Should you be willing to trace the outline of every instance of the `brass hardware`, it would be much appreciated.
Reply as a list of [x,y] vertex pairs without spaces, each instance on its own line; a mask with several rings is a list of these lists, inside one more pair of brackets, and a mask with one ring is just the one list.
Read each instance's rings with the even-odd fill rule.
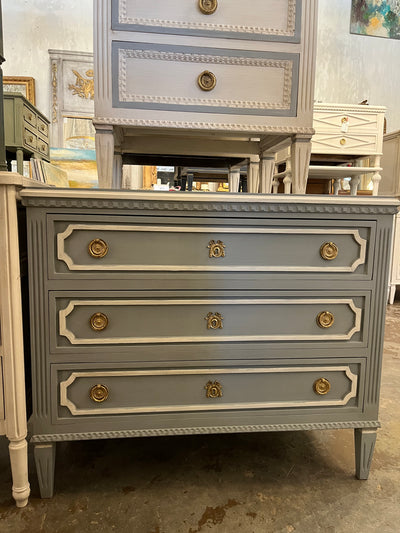
[[199,0],[199,8],[202,13],[208,15],[213,14],[216,10],[218,6],[218,1],[216,0]]
[[90,394],[89,394],[91,399],[96,402],[99,403],[103,402],[107,400],[109,396],[109,390],[106,386],[101,384],[97,384],[90,389]]
[[215,313],[209,312],[205,320],[207,320],[207,329],[222,329],[223,327],[223,318],[220,313]]
[[223,396],[222,389],[222,385],[217,381],[211,382],[213,381],[209,381],[204,388],[206,389],[206,397],[209,398],[219,398]]
[[214,240],[211,240],[208,245],[209,250],[209,257],[212,258],[216,258],[225,257],[225,245],[222,241],[218,240],[216,243]]
[[331,388],[331,384],[330,383],[327,379],[323,378],[320,378],[314,382],[313,388],[315,393],[319,395],[325,395],[329,392]]
[[203,71],[198,77],[197,81],[200,88],[204,91],[211,91],[216,85],[216,77],[212,72],[208,71]]
[[89,243],[88,248],[89,254],[93,257],[97,258],[101,258],[105,256],[108,252],[108,246],[106,242],[104,240],[100,239],[94,239]]
[[349,120],[348,117],[343,117],[341,120],[342,125],[343,124],[346,124],[348,121]]
[[101,331],[105,329],[108,325],[108,318],[105,314],[98,312],[97,312],[90,317],[90,324],[91,328],[95,331]]
[[323,259],[328,260],[334,260],[338,255],[338,248],[336,244],[332,242],[325,242],[320,248],[320,254]]
[[29,120],[32,120],[33,116],[31,113],[28,115]]
[[346,143],[346,140],[347,139],[343,138],[340,140],[340,143],[343,147]]
[[31,144],[33,141],[33,137],[31,136],[29,136],[28,140]]
[[331,312],[327,311],[324,311],[319,313],[316,320],[319,327],[324,328],[330,328],[334,323],[334,316]]

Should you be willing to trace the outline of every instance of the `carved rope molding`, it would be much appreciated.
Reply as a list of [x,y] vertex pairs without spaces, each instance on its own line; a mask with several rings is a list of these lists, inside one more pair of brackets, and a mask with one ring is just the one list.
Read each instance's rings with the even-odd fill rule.
[[234,203],[228,203],[228,199],[223,203],[187,201],[166,201],[103,199],[86,198],[46,197],[33,197],[23,196],[23,204],[27,206],[36,207],[89,208],[106,210],[111,209],[146,211],[146,210],[188,212],[206,212],[253,213],[269,213],[284,214],[288,213],[323,214],[363,214],[368,215],[397,214],[397,206],[361,205],[340,205],[294,204],[287,205],[262,203],[248,203],[244,204]]
[[198,29],[219,32],[228,32],[254,34],[260,34],[286,36],[294,37],[295,32],[296,10],[296,4],[297,0],[288,0],[287,21],[287,25],[286,30],[274,28],[270,28],[258,26],[237,25],[225,24],[214,24],[208,20],[205,22],[191,22],[167,20],[129,17],[127,11],[127,0],[119,0],[119,24],[146,26],[159,26],[163,28]]
[[314,423],[292,424],[270,424],[223,426],[205,427],[177,428],[163,428],[111,431],[87,432],[64,434],[50,434],[36,435],[31,439],[31,443],[57,442],[64,441],[89,440],[153,436],[184,435],[213,434],[222,433],[261,432],[296,431],[334,429],[351,429],[360,428],[377,429],[381,427],[380,421],[350,421],[348,422],[330,422]]
[[[217,107],[260,109],[289,109],[291,102],[292,78],[293,62],[288,60],[281,60],[239,57],[218,56],[202,54],[191,54],[145,50],[122,49],[119,52],[119,100],[125,102],[144,102],[189,105],[205,105]],[[282,103],[277,103],[250,101],[180,97],[145,95],[132,94],[127,92],[127,77],[128,67],[126,62],[130,59],[155,60],[182,62],[216,64],[255,67],[283,69],[283,80]]]

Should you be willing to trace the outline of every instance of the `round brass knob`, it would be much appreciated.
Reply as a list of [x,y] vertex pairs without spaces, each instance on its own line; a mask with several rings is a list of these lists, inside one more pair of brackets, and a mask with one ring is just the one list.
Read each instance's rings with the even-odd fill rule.
[[340,143],[343,147],[346,143],[346,140],[347,139],[343,138],[340,140]]
[[90,389],[90,393],[89,394],[91,399],[96,402],[99,403],[103,402],[107,400],[109,396],[109,390],[106,386],[101,384],[97,384]]
[[319,327],[324,328],[330,328],[334,323],[334,316],[331,312],[327,311],[322,311],[324,312],[319,313],[316,320]]
[[221,314],[219,313],[214,313],[210,312],[205,318],[206,321],[207,319],[207,329],[222,329],[223,327],[223,318]]
[[199,8],[202,13],[208,15],[213,14],[216,10],[218,6],[218,1],[216,0],[199,0],[198,5],[199,3]]
[[97,312],[90,317],[90,324],[91,328],[95,331],[101,331],[105,329],[107,327],[108,323],[108,318],[105,314],[98,312]]
[[101,258],[105,256],[108,252],[108,246],[107,244],[104,240],[100,239],[94,239],[89,243],[88,247],[88,251],[91,256],[95,258]]
[[216,77],[212,72],[208,71],[203,71],[198,77],[198,84],[200,88],[204,91],[211,91],[216,85]]
[[327,379],[323,378],[320,378],[314,382],[313,388],[315,393],[319,395],[325,395],[329,392],[331,388],[331,384],[330,383]]
[[322,245],[320,249],[320,253],[321,257],[325,260],[334,260],[338,255],[338,248],[336,244],[332,242],[327,242]]

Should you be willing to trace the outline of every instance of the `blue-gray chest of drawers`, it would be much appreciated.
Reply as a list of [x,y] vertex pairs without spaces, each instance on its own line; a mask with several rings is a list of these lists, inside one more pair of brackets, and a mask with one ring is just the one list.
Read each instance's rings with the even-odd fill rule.
[[163,193],[62,190],[24,190],[21,197],[28,211],[33,391],[33,439],[41,493],[44,498],[53,494],[55,446],[57,441],[159,435],[349,428],[355,429],[356,476],[367,479],[378,426],[378,403],[392,218],[397,209],[396,200],[375,198],[307,197],[186,193],[182,195]]

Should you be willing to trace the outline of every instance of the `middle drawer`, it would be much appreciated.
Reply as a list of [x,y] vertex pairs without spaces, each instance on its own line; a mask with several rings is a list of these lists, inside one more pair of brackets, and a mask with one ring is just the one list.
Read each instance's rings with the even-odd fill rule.
[[264,296],[250,294],[246,296],[218,297],[176,297],[160,296],[158,292],[151,296],[144,297],[137,293],[96,293],[79,291],[66,293],[59,291],[50,293],[50,322],[52,351],[69,347],[81,352],[95,348],[97,351],[108,350],[107,345],[118,345],[118,349],[124,346],[152,344],[165,345],[187,343],[268,342],[282,343],[294,341],[304,343],[323,342],[326,348],[328,342],[365,342],[365,326],[368,322],[369,308],[369,293],[344,294],[343,292],[321,297],[319,293],[288,292],[284,294],[269,293]]

